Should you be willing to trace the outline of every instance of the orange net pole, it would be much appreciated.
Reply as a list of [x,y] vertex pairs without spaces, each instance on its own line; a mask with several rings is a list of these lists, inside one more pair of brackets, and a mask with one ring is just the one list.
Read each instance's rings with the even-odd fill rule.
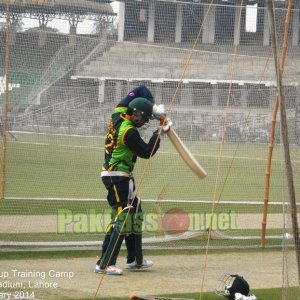
[[[267,224],[268,204],[269,198],[270,182],[271,166],[273,150],[275,132],[276,120],[279,107],[279,96],[277,92],[275,99],[273,111],[272,116],[272,121],[268,151],[268,156],[265,175],[264,203],[263,210],[262,225],[260,245],[261,249],[265,247],[266,228]],[[288,8],[285,20],[284,36],[283,41],[282,52],[279,70],[281,76],[283,75],[286,55],[287,50],[288,36],[288,31],[290,22],[291,14],[291,8],[292,4],[289,0]]]

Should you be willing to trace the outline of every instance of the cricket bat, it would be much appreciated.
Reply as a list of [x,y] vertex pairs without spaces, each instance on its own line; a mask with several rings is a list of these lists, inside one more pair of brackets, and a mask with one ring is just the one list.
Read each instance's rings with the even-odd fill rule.
[[172,126],[171,126],[169,130],[168,129],[167,134],[172,143],[182,158],[188,166],[200,179],[204,179],[207,175],[207,173],[204,169],[195,158],[180,138],[175,131]]
[[193,300],[195,299],[179,298],[163,297],[148,295],[136,295],[132,293],[129,298],[131,299],[140,300]]

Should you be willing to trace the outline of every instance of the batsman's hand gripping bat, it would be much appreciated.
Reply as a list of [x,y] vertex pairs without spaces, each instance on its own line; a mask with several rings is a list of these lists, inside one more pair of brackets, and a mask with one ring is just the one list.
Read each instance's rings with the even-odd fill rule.
[[[200,179],[204,179],[207,175],[207,173],[204,169],[195,158],[180,138],[175,131],[171,125],[167,131],[167,134],[172,143],[182,158],[188,166]],[[165,120],[161,120],[161,124],[164,125]]]

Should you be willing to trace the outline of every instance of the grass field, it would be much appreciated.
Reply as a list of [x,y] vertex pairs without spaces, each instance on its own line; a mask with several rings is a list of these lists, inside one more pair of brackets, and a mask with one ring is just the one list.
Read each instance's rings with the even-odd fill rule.
[[[167,139],[163,138],[160,150],[150,161],[140,159],[136,165],[135,174],[140,194],[143,199],[156,199],[164,185],[170,186],[166,195],[165,199],[192,200],[211,200],[215,199],[239,201],[259,201],[263,199],[265,168],[267,153],[267,145],[257,144],[225,144],[222,153],[220,153],[220,145],[215,143],[187,143],[189,147],[207,171],[209,176],[201,181],[186,167]],[[100,170],[103,160],[103,138],[41,135],[16,133],[17,142],[9,142],[7,151],[6,197],[21,197],[30,199],[35,197],[88,198],[105,198],[106,193],[103,188],[100,178]],[[278,145],[274,149],[271,179],[270,201],[282,201],[282,173],[281,150]],[[300,155],[300,148],[293,148],[291,152],[294,159],[295,177],[295,183],[300,181],[298,169],[300,165],[300,161],[295,161]],[[297,196],[300,192],[299,184],[295,184]]]

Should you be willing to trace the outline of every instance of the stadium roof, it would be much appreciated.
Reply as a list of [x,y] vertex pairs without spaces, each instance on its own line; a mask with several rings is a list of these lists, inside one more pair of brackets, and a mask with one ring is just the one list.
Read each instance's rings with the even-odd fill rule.
[[[78,0],[50,0],[44,1],[34,0],[21,0],[23,1],[11,0],[10,11],[17,13],[46,13],[51,14],[68,13],[72,13],[81,15],[90,14],[98,14],[115,15],[111,6],[109,0],[102,1]],[[6,0],[0,0],[0,11],[6,11]]]

